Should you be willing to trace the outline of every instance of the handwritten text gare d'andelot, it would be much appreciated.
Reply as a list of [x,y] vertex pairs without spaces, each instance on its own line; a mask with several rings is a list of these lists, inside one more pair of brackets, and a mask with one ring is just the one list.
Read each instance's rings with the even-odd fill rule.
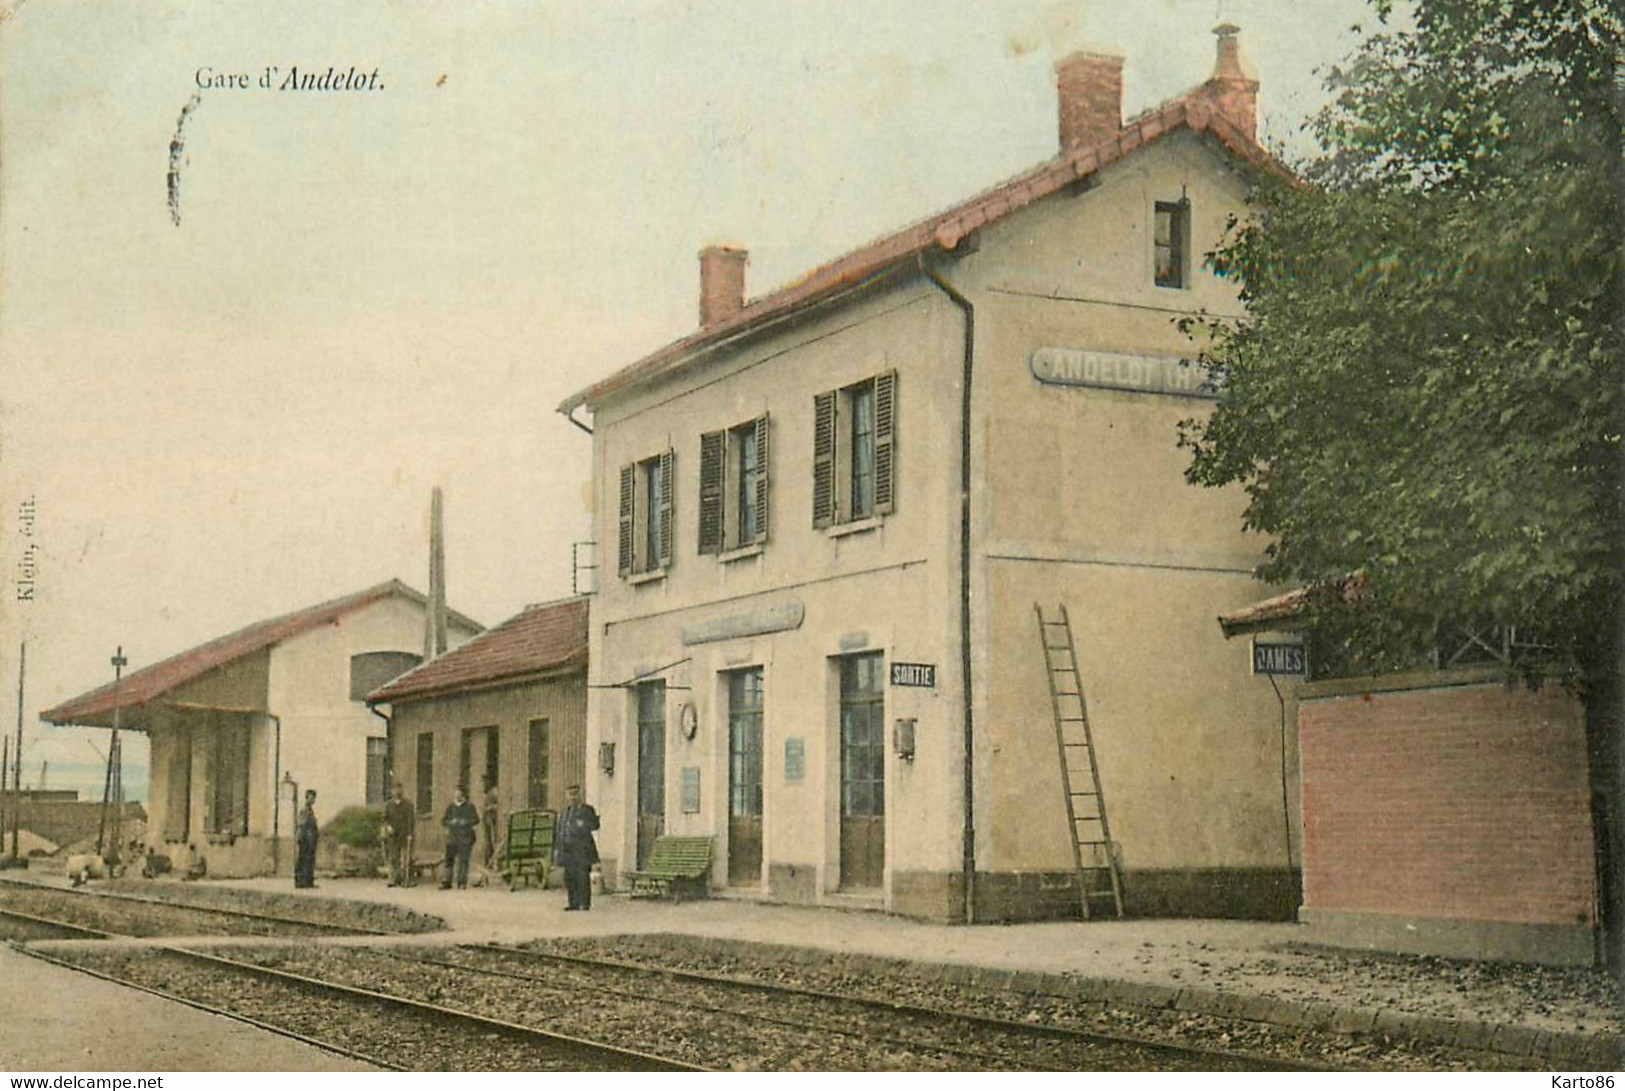
[[269,66],[257,78],[247,73],[226,71],[210,66],[199,67],[194,74],[195,84],[202,89],[229,90],[247,90],[256,86],[261,90],[351,92],[380,91],[385,87],[378,67],[369,71],[357,66],[316,68],[302,67],[295,65],[285,72],[277,66]]

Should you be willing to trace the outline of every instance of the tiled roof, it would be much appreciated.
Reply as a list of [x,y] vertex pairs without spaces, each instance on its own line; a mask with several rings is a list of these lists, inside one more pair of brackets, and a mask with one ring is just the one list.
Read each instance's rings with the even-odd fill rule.
[[[58,725],[80,723],[111,713],[114,708],[127,709],[143,705],[185,683],[246,656],[326,624],[392,596],[400,596],[426,606],[426,596],[395,579],[346,596],[251,625],[131,673],[116,683],[107,683],[39,714],[41,719]],[[464,626],[478,631],[478,623],[454,611],[447,615]]]
[[815,269],[797,282],[750,303],[728,318],[683,337],[566,399],[557,409],[566,414],[583,405],[594,408],[604,398],[674,369],[698,352],[866,282],[936,248],[950,252],[971,233],[1091,175],[1140,147],[1179,129],[1209,134],[1241,159],[1256,166],[1283,173],[1284,169],[1250,136],[1225,117],[1214,104],[1215,88],[1210,81],[1171,101],[1127,121],[1116,136],[1089,147],[1062,152],[1059,156],[949,209],[875,241]]
[[1344,577],[1322,581],[1301,587],[1220,616],[1218,620],[1224,635],[1228,637],[1261,631],[1299,628],[1303,626],[1295,621],[1312,606],[1353,603],[1368,594],[1368,579],[1362,571]]
[[588,622],[588,598],[583,596],[528,607],[517,615],[452,650],[401,675],[368,695],[368,702],[392,702],[450,692],[587,664]]

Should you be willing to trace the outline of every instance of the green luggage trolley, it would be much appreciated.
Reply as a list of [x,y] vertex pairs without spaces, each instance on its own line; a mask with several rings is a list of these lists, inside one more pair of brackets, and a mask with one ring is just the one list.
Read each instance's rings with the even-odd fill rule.
[[533,880],[540,886],[545,888],[552,867],[552,852],[556,817],[553,811],[537,809],[513,812],[508,816],[507,835],[500,859],[500,869],[510,889],[517,889],[522,881],[527,887]]

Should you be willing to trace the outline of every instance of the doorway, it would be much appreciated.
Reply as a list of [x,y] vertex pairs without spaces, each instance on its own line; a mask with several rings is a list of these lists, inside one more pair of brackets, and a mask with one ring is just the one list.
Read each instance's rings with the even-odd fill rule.
[[730,885],[759,884],[761,877],[763,792],[762,773],[763,725],[763,668],[755,667],[728,673],[729,784],[728,879]]
[[874,888],[883,885],[885,846],[884,674],[882,653],[870,653],[840,658],[840,701],[841,773],[840,884],[842,888]]
[[652,681],[636,686],[637,702],[638,755],[637,791],[638,803],[637,838],[637,868],[646,867],[655,840],[664,833],[664,816],[666,705],[666,686],[664,681]]

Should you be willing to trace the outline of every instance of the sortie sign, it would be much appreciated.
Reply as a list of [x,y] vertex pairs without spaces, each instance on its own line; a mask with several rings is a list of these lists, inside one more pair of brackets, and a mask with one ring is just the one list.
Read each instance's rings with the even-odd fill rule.
[[1033,377],[1045,384],[1135,391],[1194,398],[1217,399],[1217,391],[1211,387],[1207,369],[1196,362],[1172,357],[1150,357],[1057,347],[1041,347],[1032,353],[1029,364]]
[[936,684],[936,666],[933,664],[894,662],[890,666],[890,682],[891,686],[934,688]]

